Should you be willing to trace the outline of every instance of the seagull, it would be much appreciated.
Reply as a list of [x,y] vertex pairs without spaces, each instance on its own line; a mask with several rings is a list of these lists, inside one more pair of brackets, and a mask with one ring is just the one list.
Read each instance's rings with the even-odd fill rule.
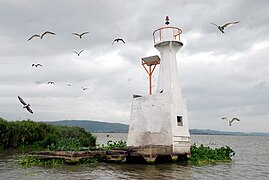
[[235,117],[233,118],[231,118],[233,119],[229,121],[229,125],[230,127],[233,121],[239,121],[241,120]]
[[35,34],[31,36],[28,40],[29,41],[36,37],[39,37],[41,39],[47,34],[56,35],[56,33],[49,31],[45,31],[43,34],[39,35],[40,34]]
[[30,107],[31,105],[26,103],[19,95],[18,97],[19,101],[25,106],[22,107],[28,109],[26,110],[33,114],[33,112],[31,108]]
[[50,82],[47,82],[47,84],[51,84],[55,85],[56,84],[52,81],[48,81]]
[[82,38],[82,36],[89,33],[90,32],[84,32],[80,34],[78,33],[71,33],[74,35],[79,36],[77,37]]
[[82,49],[80,52],[74,51],[73,52],[77,54],[79,57],[80,55],[83,51]]
[[[232,119],[227,122],[229,122],[229,126],[231,126],[233,121],[240,121],[240,119],[239,119],[235,117],[233,118]],[[227,117],[223,117],[220,119],[227,120]]]
[[83,91],[84,90],[87,90],[89,88],[85,87],[81,87]]
[[38,64],[40,63],[36,64],[32,64],[32,68],[33,66],[38,67],[38,66],[42,67],[42,64]]
[[114,40],[112,44],[113,46],[114,42],[117,42],[122,41],[125,45],[125,41],[121,38],[118,38],[114,39]]
[[164,90],[163,89],[158,93],[163,93]]
[[70,87],[71,85],[72,84],[68,84],[66,85]]
[[234,22],[230,22],[225,24],[221,26],[220,26],[216,24],[211,22],[211,24],[215,25],[223,34],[224,32],[224,28],[225,28],[232,25],[239,23],[241,21],[238,21]]

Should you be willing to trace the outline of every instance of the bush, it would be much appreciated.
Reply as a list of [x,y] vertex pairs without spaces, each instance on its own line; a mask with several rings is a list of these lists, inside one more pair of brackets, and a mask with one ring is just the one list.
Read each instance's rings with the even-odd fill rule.
[[[34,122],[30,120],[16,121],[9,122],[1,118],[0,119],[0,144],[3,149],[10,148],[26,147],[34,148],[32,147],[39,148],[46,148],[61,142],[63,146],[63,144],[70,144],[71,140],[73,143],[75,138],[81,146],[95,146],[96,142],[96,138],[93,136],[83,128],[78,127],[56,126],[46,124],[42,122]],[[64,143],[63,142],[66,138],[66,142]]]
[[48,150],[55,151],[77,151],[82,147],[82,143],[77,139],[73,138],[69,138],[65,139],[62,139],[48,146]]

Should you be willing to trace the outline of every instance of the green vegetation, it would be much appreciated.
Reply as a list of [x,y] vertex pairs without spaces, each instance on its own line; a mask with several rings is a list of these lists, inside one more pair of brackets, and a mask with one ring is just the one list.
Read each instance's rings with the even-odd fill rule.
[[[72,162],[70,161],[66,161],[62,159],[52,159],[44,160],[27,155],[24,155],[20,160],[20,164],[24,166],[24,167],[35,166],[57,166],[62,165],[68,163],[68,164],[72,164]],[[49,150],[62,151],[80,151],[80,150],[82,146],[80,146],[80,142],[75,139],[69,138],[70,139],[65,139],[61,140],[55,144],[50,145],[48,148]],[[120,148],[122,149],[127,147],[126,141],[125,141],[119,140],[121,141],[114,141],[116,142],[108,141],[106,147],[104,144],[100,147],[97,146],[99,150],[111,150],[115,148]],[[95,158],[81,158],[78,163],[81,164],[90,164],[97,163],[99,159]]]
[[79,163],[82,164],[93,164],[98,163],[98,159],[96,158],[83,158],[79,160]]
[[82,143],[77,139],[73,138],[68,138],[66,139],[62,139],[56,142],[57,143],[53,143],[50,145],[48,145],[47,149],[51,151],[79,151],[81,147],[83,147]]
[[48,148],[50,150],[76,150],[81,147],[95,147],[96,143],[96,137],[92,136],[92,134],[88,132],[83,128],[78,127],[56,126],[40,122],[34,122],[30,120],[17,121],[13,121],[9,122],[1,118],[0,119],[0,142],[1,146],[0,148],[5,149],[11,148],[22,149],[22,150],[27,149],[33,150],[44,149]]
[[[67,164],[73,164],[73,162],[71,161],[67,161],[63,159],[45,159],[47,160],[31,157],[33,156],[25,155],[20,159],[19,164],[20,164],[24,167],[37,166],[49,166],[53,167],[62,165]],[[98,159],[94,158],[81,158],[78,163],[76,161],[75,164],[93,164],[98,162]]]
[[36,158],[31,157],[31,156],[26,155],[21,159],[20,159],[19,163],[25,167],[34,166],[57,166],[65,164],[65,161],[62,159],[55,159],[43,160]]
[[[9,122],[1,118],[0,119],[0,150],[9,149],[7,148],[26,150],[38,150],[61,151],[76,151],[96,149],[103,150],[103,151],[115,149],[123,149],[127,147],[126,141],[108,141],[106,145],[96,145],[96,137],[93,136],[83,128],[79,127],[56,126],[40,122],[34,122],[29,120],[17,121],[13,121]],[[188,163],[197,165],[227,161],[231,161],[232,156],[234,155],[234,151],[229,146],[213,149],[202,145],[198,148],[195,144],[191,146],[191,156],[188,160]],[[63,159],[42,160],[26,155],[22,158],[20,163],[26,166],[35,165],[53,165],[51,166],[60,165],[66,163]],[[81,159],[79,163],[85,164],[97,162],[99,160],[92,158],[88,158],[86,159]]]
[[200,147],[197,147],[195,143],[194,145],[191,146],[191,156],[188,160],[189,163],[197,165],[212,163],[223,162],[227,161],[231,161],[234,154],[234,152],[231,148],[227,146],[219,148],[215,148],[215,149],[201,145]]
[[[215,149],[201,145],[202,146],[198,147],[195,144],[191,146],[191,156],[187,161],[187,163],[194,165],[199,165],[214,164],[220,162],[228,162],[232,160],[232,156],[234,155],[234,151],[229,147],[227,146],[219,148],[215,148]],[[72,161],[66,161],[62,159],[57,159],[43,160],[26,155],[21,159],[20,164],[27,167],[32,165],[47,166],[56,166],[64,164],[72,164]],[[61,150],[68,151],[73,149],[73,151],[79,151],[79,142],[73,139],[69,139],[66,143],[66,141],[59,141],[56,145],[52,150]],[[123,149],[127,147],[126,142],[121,140],[122,141],[111,142],[113,141],[108,141],[106,146],[102,145],[101,147],[96,146],[100,151],[104,151],[116,149]],[[94,158],[83,158],[78,161],[75,161],[75,164],[89,164],[96,163],[103,160],[102,159],[101,157],[96,157]],[[57,147],[60,147],[60,149],[57,149]],[[67,146],[63,146],[63,144],[65,145]]]
[[119,149],[123,149],[127,147],[127,145],[126,141],[120,140],[121,141],[116,141],[114,142],[110,140],[109,142],[108,140],[106,147],[103,143],[101,147],[99,146],[98,148],[101,150],[111,150],[115,148]]

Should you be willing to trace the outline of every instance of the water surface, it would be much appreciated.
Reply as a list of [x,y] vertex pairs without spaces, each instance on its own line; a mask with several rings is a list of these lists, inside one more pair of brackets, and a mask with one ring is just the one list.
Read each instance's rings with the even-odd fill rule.
[[[65,165],[57,167],[40,167],[36,166],[27,168],[22,167],[18,163],[21,154],[9,152],[0,152],[0,179],[6,180],[7,179],[36,179],[41,180],[45,179],[52,180],[72,179],[70,180],[87,179],[168,179],[181,179],[185,180],[192,179],[223,179],[227,180],[232,179],[258,179],[265,180],[269,179],[269,137],[249,136],[196,135],[191,135],[191,142],[199,145],[201,144],[213,147],[230,146],[236,153],[232,162],[226,163],[222,163],[215,165],[197,166],[177,164],[178,163],[153,165],[127,164],[114,164],[100,163],[88,165],[78,165],[74,166],[70,165]],[[97,133],[97,142],[101,144],[106,144],[108,140],[117,141],[127,139],[127,134],[123,133]]]

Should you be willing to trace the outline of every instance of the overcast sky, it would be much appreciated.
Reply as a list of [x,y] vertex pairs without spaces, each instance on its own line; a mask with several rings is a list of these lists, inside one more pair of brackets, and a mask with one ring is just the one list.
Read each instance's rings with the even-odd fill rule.
[[[39,121],[72,119],[83,120],[95,120],[109,122],[129,124],[132,99],[133,94],[148,95],[148,82],[147,75],[141,64],[141,58],[160,54],[153,46],[152,31],[163,26],[166,14],[170,17],[171,25],[181,28],[183,32],[181,37],[184,45],[177,55],[179,75],[183,94],[187,99],[190,128],[212,129],[230,131],[257,132],[269,132],[269,63],[268,59],[269,51],[269,0],[228,0],[224,1],[214,0],[195,1],[185,0],[140,0],[134,1],[113,0],[0,0],[0,117],[9,120],[18,120],[29,119]],[[210,22],[221,25],[232,21],[240,21],[240,23],[227,28],[224,35],[214,26]],[[31,104],[34,114],[29,114],[18,100],[18,95]],[[56,36],[47,35],[42,39],[37,38],[27,41],[33,34],[41,34],[48,30],[56,33]],[[242,120],[235,123],[230,127],[226,121],[220,119],[225,116],[229,118],[237,117]],[[158,68],[154,74],[154,82],[153,91],[157,88]],[[70,33],[75,32],[79,33],[89,31],[82,39]],[[112,44],[113,40],[118,37],[123,38],[126,44],[120,42]],[[43,67],[32,67],[32,63],[41,63]],[[72,51],[84,50],[79,57]],[[46,84],[49,81],[54,81],[55,85]],[[83,91],[81,87],[89,88]]]

